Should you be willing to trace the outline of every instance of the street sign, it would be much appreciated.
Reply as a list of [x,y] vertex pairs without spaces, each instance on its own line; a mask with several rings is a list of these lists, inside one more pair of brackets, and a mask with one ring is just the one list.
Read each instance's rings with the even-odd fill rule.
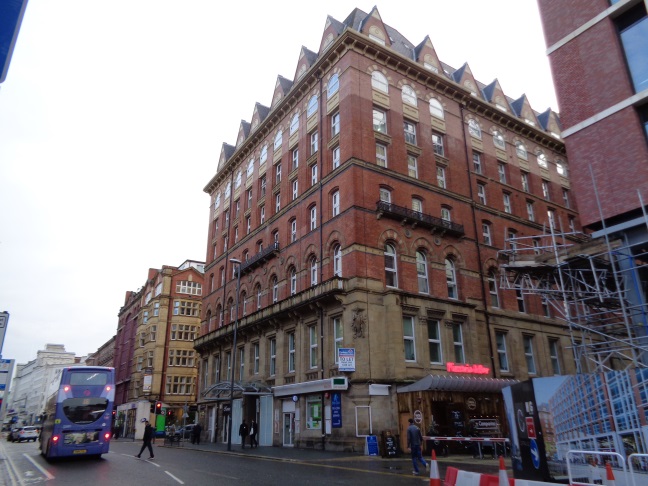
[[14,48],[27,4],[27,0],[5,0],[0,3],[0,83],[4,82],[6,78]]
[[341,396],[341,392],[333,392],[331,395],[331,406],[332,428],[342,428],[342,415]]

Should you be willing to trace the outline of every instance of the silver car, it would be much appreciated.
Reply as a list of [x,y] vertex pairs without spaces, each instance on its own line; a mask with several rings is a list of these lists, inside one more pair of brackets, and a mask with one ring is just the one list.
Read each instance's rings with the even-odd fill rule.
[[35,441],[39,438],[39,433],[37,428],[32,426],[25,426],[15,430],[11,434],[11,440],[14,442],[31,441]]

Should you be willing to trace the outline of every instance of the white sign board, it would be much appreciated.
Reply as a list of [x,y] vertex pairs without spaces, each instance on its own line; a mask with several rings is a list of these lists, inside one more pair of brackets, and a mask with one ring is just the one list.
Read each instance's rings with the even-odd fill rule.
[[338,348],[338,370],[341,371],[351,372],[355,372],[355,348]]

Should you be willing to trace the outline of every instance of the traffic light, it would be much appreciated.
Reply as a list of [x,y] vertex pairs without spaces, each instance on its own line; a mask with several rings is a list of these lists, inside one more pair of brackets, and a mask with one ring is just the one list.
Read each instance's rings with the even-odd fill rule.
[[167,412],[167,418],[171,420],[174,416],[174,411],[172,409],[168,409]]
[[162,404],[162,402],[158,401],[156,401],[155,406],[155,413],[157,414],[161,414]]
[[151,414],[155,413],[155,404],[156,403],[152,402],[150,404],[150,412]]

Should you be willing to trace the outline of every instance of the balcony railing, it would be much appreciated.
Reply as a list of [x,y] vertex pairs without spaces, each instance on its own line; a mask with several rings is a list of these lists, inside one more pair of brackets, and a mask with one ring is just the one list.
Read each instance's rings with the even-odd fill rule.
[[393,219],[400,220],[404,224],[410,224],[413,226],[420,226],[444,233],[455,236],[463,236],[465,233],[463,225],[452,222],[404,207],[398,206],[392,203],[382,201],[377,202],[377,209],[378,217],[385,216]]
[[[321,299],[332,299],[337,295],[348,291],[346,280],[340,277],[335,277],[316,285],[310,287],[296,294],[288,296],[281,300],[259,310],[247,316],[242,317],[239,321],[239,329],[244,329],[249,326],[256,324],[284,318],[292,311],[304,307],[310,306],[315,302]],[[198,338],[194,342],[194,347],[198,349],[208,346],[215,341],[232,333],[232,321]]]
[[279,242],[275,242],[266,248],[261,251],[241,264],[240,269],[242,275],[250,271],[259,266],[265,262],[275,257],[279,252]]

